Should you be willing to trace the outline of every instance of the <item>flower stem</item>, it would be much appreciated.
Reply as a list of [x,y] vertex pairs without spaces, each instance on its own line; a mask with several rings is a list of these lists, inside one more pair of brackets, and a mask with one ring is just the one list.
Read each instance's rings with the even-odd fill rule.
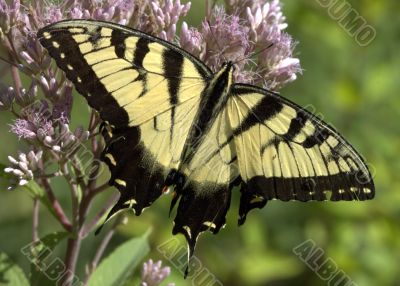
[[76,237],[68,239],[66,255],[65,260],[66,268],[65,273],[63,277],[62,281],[63,282],[59,285],[68,286],[72,285],[73,279],[75,275],[75,273],[76,265],[80,250],[81,244],[81,239],[79,235],[76,235]]
[[36,198],[34,198],[33,201],[33,206],[32,225],[32,240],[34,241],[38,241],[39,239],[38,231],[39,223],[39,213],[40,207],[39,200]]
[[206,12],[205,10],[206,14],[205,12],[206,18],[207,20],[211,20],[208,18],[210,17],[210,13],[211,9],[209,0],[206,0],[205,3],[205,8]]
[[114,234],[115,234],[115,228],[113,227],[104,237],[99,247],[96,252],[92,262],[90,264],[87,269],[87,273],[85,278],[84,285],[87,285],[91,276],[96,268],[100,260],[103,255],[105,250]]
[[55,196],[51,186],[48,180],[48,179],[43,178],[39,181],[45,190],[48,198],[52,206],[57,218],[66,231],[71,232],[72,230],[72,225],[68,218],[65,214],[59,202]]
[[92,190],[92,193],[97,194],[103,191],[108,189],[109,187],[110,189],[110,184],[107,182],[97,187]]
[[119,194],[115,193],[116,194],[112,195],[104,205],[104,206],[94,217],[91,221],[83,226],[81,232],[81,237],[84,238],[92,231],[93,231],[96,226],[100,220],[104,215],[116,202],[118,200]]
[[19,95],[17,96],[21,97],[21,91],[22,85],[18,69],[14,66],[12,66],[11,69],[11,74],[14,82],[15,88],[15,92]]
[[[73,237],[69,238],[68,241],[65,259],[65,263],[66,267],[62,285],[68,286],[72,284],[75,273],[77,260],[79,255],[82,238],[80,235],[81,226],[80,221],[80,210],[79,191],[79,187],[78,183],[74,179],[69,171],[67,166],[67,162],[64,162],[61,166],[62,173],[70,187],[71,194],[72,208],[72,231]],[[83,181],[81,183],[82,191],[87,188]],[[78,172],[76,175],[80,176]],[[81,169],[76,169],[79,171]]]

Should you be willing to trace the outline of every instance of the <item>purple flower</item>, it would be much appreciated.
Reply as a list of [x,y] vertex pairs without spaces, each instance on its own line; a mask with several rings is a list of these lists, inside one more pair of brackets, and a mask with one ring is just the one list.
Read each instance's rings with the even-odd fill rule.
[[88,140],[90,134],[89,131],[84,131],[83,127],[79,126],[74,132],[71,131],[69,125],[61,122],[59,130],[55,135],[51,137],[49,136],[45,137],[43,141],[46,146],[50,148],[54,151],[58,153],[62,153],[63,157],[69,158],[75,154],[86,140]]
[[201,30],[191,27],[183,23],[180,36],[180,43],[182,47],[201,59],[214,71],[218,70],[224,61],[233,61],[236,65],[234,77],[236,82],[256,84],[272,90],[276,90],[296,79],[297,73],[301,73],[299,60],[292,56],[295,45],[291,39],[284,31],[287,25],[281,10],[281,3],[277,0],[267,1],[245,0],[247,1],[226,0],[228,14],[222,7],[216,6],[212,12],[209,21],[203,21]]
[[166,0],[162,2],[153,0],[150,4],[151,9],[153,14],[155,18],[155,21],[158,27],[158,36],[164,39],[169,41],[173,41],[175,37],[176,33],[176,23],[178,22],[179,18],[186,15],[190,8],[191,4],[189,1],[187,4],[181,4],[179,0]]
[[49,115],[49,108],[47,102],[43,101],[38,104],[33,104],[23,109],[21,113],[21,117],[15,120],[13,124],[11,124],[11,132],[15,133],[19,138],[30,139],[35,139],[42,134],[43,137],[48,136],[52,136],[54,133],[53,124],[51,120],[51,115]]
[[53,4],[49,4],[51,5],[44,7],[45,12],[44,15],[44,21],[46,24],[50,24],[56,22],[57,22],[63,19],[63,16],[62,7],[58,5]]
[[253,45],[254,51],[261,50],[256,60],[255,73],[255,77],[251,82],[255,84],[261,84],[265,87],[274,90],[278,89],[297,78],[296,74],[301,72],[300,63],[298,59],[292,56],[295,45],[290,36],[283,31],[287,26],[286,22],[281,10],[281,5],[278,0],[274,0],[263,4],[258,1],[246,1],[248,5],[246,8],[246,20],[247,24],[250,28],[250,39]]
[[200,53],[201,53],[203,41],[203,37],[202,35],[196,28],[192,27],[189,28],[187,23],[183,21],[182,25],[179,42],[181,47],[185,49],[185,50],[198,57],[201,57]]
[[122,24],[127,24],[132,16],[134,12],[135,8],[135,1],[131,0],[121,0],[99,1],[88,0],[84,1],[71,1],[73,2],[66,10],[68,11],[67,18],[80,19],[93,19],[105,21],[109,21],[116,22]]
[[264,6],[271,7],[271,10],[276,10],[274,11],[280,12],[281,8],[281,4],[279,0],[229,0],[225,0],[225,4],[228,12],[230,14],[234,14],[238,15],[242,18],[245,18],[247,13],[247,9],[249,8],[253,11],[260,7],[264,8],[265,10]]
[[118,19],[118,23],[125,25],[128,24],[128,23],[132,16],[135,8],[134,6],[135,4],[133,0],[119,0],[117,4],[116,2],[115,8],[116,6],[114,16]]
[[[160,283],[168,277],[170,273],[170,268],[168,267],[161,267],[162,263],[163,262],[159,261],[155,263],[150,258],[149,261],[144,263],[142,269],[142,281],[140,285],[141,286],[155,286],[160,285]],[[173,285],[175,284],[171,283],[167,285],[170,286],[175,286]]]
[[[43,152],[41,151],[36,152],[31,151],[27,154],[20,152],[17,159],[11,156],[8,156],[8,159],[11,165],[11,166],[4,169],[5,172],[9,174],[14,176],[17,184],[21,186],[26,184],[34,178],[34,172],[38,169],[39,161],[41,160]],[[8,188],[10,189],[16,186],[15,185]]]
[[15,101],[22,107],[28,106],[29,105],[33,103],[37,96],[38,89],[37,85],[36,80],[32,80],[29,88],[27,91],[25,88],[21,88],[20,91],[15,93]]
[[65,82],[60,86],[59,84],[58,89],[54,94],[53,92],[53,96],[55,95],[56,99],[54,102],[53,106],[53,110],[52,117],[56,120],[62,123],[68,123],[70,122],[70,118],[73,102],[73,98],[72,94],[73,88],[72,84],[69,82]]
[[243,58],[248,54],[250,46],[248,35],[248,28],[240,23],[240,18],[236,15],[228,15],[223,8],[218,6],[214,9],[210,23],[204,21],[202,25],[202,33],[206,42],[204,59],[213,70],[218,70],[223,61],[236,61]]
[[15,0],[11,1],[11,4],[6,4],[10,2],[4,0],[0,0],[0,38],[5,34],[9,33],[11,27],[17,24],[20,18],[20,2],[19,0]]
[[[181,46],[191,52],[205,62],[213,71],[217,71],[224,61],[236,61],[244,58],[248,55],[250,46],[248,36],[248,27],[241,25],[241,19],[236,15],[230,15],[226,14],[223,8],[218,6],[212,13],[210,21],[203,21],[201,32],[194,28],[189,28],[185,22],[182,26],[180,42]],[[245,61],[240,62],[240,67],[244,67]]]
[[10,110],[16,95],[13,87],[2,87],[0,90],[0,111],[6,110]]
[[83,8],[79,6],[74,6],[69,10],[68,15],[71,19],[87,19],[92,18],[89,16],[91,16],[89,11],[85,9],[81,9]]
[[11,126],[11,132],[15,133],[21,140],[21,138],[28,139],[35,139],[36,137],[37,129],[35,125],[27,120],[23,119],[16,119],[12,125]]
[[297,78],[296,74],[302,72],[299,59],[292,57],[293,47],[293,43],[291,37],[285,33],[280,33],[275,39],[275,43],[268,49],[267,49],[259,55],[259,67],[260,71],[259,76],[260,77],[258,81],[264,81],[264,86],[274,90],[281,88],[286,84],[293,81]]

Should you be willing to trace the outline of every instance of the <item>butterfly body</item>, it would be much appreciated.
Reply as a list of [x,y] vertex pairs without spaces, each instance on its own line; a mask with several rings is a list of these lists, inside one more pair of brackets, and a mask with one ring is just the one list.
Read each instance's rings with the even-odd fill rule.
[[217,118],[217,116],[225,106],[228,99],[233,81],[233,65],[230,61],[223,64],[221,68],[209,81],[201,96],[201,100],[199,104],[199,108],[192,125],[189,135],[186,140],[182,154],[181,162],[189,163],[191,159],[196,152],[209,130]]
[[101,130],[106,146],[102,154],[103,161],[109,166],[111,174],[110,184],[118,188],[121,194],[119,201],[111,210],[109,217],[122,209],[132,208],[138,216],[143,209],[149,206],[168,188],[175,191],[171,206],[178,204],[173,232],[185,234],[192,255],[199,233],[208,230],[217,233],[224,224],[234,186],[240,189],[239,224],[243,224],[250,209],[263,207],[270,200],[278,199],[284,201],[365,200],[374,198],[374,184],[366,164],[354,148],[330,126],[316,118],[312,114],[277,94],[255,86],[233,82],[233,63],[226,62],[215,74],[201,61],[175,45],[142,32],[112,23],[86,20],[70,20],[55,23],[42,29],[38,33],[41,43],[92,107],[97,110],[104,121]]

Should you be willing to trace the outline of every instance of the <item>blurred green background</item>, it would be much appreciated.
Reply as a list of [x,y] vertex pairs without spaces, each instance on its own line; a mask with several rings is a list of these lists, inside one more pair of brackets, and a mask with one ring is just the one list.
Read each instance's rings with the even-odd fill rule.
[[[369,0],[348,1],[376,30],[378,36],[369,46],[361,47],[328,14],[327,9],[320,6],[319,1],[302,0],[296,1],[283,0],[285,14],[289,24],[288,33],[299,42],[295,53],[300,59],[305,74],[280,92],[285,96],[302,105],[310,105],[349,140],[366,159],[375,177],[376,199],[364,202],[270,202],[264,209],[251,212],[244,226],[237,228],[238,192],[235,193],[225,228],[216,236],[207,233],[202,235],[197,245],[196,256],[201,262],[204,270],[212,274],[225,285],[327,285],[323,280],[294,254],[292,249],[310,238],[325,252],[322,260],[330,258],[358,285],[400,285],[400,180],[396,179],[400,170],[399,152],[400,148],[399,124],[400,112],[400,58],[398,54],[400,47],[400,2],[396,0],[377,1]],[[6,192],[6,182],[0,182],[0,251],[6,252],[27,271],[29,263],[20,253],[20,248],[31,241],[31,219],[32,203],[30,197],[22,191]],[[175,266],[178,257],[169,262],[156,248],[171,239],[172,219],[168,219],[169,197],[162,197],[140,217],[130,216],[128,225],[120,227],[109,248],[111,250],[130,237],[140,235],[151,226],[153,230],[150,239],[152,250],[149,257],[164,260],[164,264],[172,266],[172,274],[167,280],[178,285],[213,285],[183,278],[182,270]],[[16,154],[18,149],[27,149],[9,131],[10,116],[2,112],[0,116],[0,163],[7,164],[7,155]],[[101,237],[90,236],[84,243],[78,266],[82,274],[86,260],[92,257]],[[88,120],[87,106],[80,96],[76,98],[72,124],[76,126]],[[203,17],[204,6],[203,1],[192,1],[192,9],[186,21],[196,26]],[[41,214],[40,231],[42,235],[60,228],[43,207]],[[65,205],[69,205],[69,193],[60,181],[57,185],[57,194]],[[97,200],[98,209],[107,196],[117,190],[110,190]],[[181,247],[186,248],[183,237],[178,237]]]

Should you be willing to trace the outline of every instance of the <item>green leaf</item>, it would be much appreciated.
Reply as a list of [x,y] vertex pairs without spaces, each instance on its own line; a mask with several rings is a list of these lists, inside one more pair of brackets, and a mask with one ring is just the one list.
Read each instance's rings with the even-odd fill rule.
[[21,186],[21,188],[28,191],[28,192],[32,197],[33,198],[37,198],[49,211],[57,220],[57,217],[53,208],[43,188],[39,186],[36,182],[32,180],[27,184],[23,186]]
[[14,286],[12,285],[25,286],[29,286],[29,283],[24,273],[21,268],[12,261],[11,260],[5,253],[0,253],[0,285],[7,285]]
[[127,279],[133,275],[135,269],[148,253],[150,249],[148,242],[148,238],[149,232],[146,232],[143,236],[134,238],[124,243],[114,250],[109,256],[102,260],[102,261],[89,280],[89,286],[117,286],[122,285]]
[[38,242],[34,242],[22,248],[21,251],[31,262],[30,285],[32,286],[39,285],[37,286],[55,285],[55,282],[63,272],[64,263],[61,259],[52,255],[54,248],[64,239],[70,234],[66,232],[55,232],[45,236]]

